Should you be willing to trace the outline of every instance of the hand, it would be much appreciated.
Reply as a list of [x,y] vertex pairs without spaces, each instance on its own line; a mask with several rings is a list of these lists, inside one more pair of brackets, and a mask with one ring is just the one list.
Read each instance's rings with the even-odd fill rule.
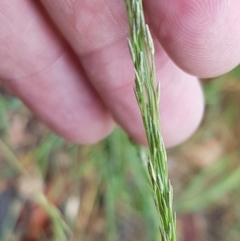
[[[146,143],[144,131],[133,91],[134,73],[127,45],[128,29],[127,17],[124,0],[42,0],[42,6],[39,1],[27,0],[0,0],[0,79],[38,116],[51,128],[59,134],[73,141],[86,144],[95,142],[107,136],[115,126],[115,121],[125,129],[133,139],[142,144]],[[146,16],[155,38],[156,52],[157,78],[161,81],[162,91],[160,108],[161,112],[163,134],[165,142],[168,146],[176,145],[189,137],[198,126],[203,114],[203,97],[200,85],[196,77],[211,77],[225,73],[237,65],[240,59],[240,12],[240,0],[204,0],[200,1],[190,0],[145,0]]]

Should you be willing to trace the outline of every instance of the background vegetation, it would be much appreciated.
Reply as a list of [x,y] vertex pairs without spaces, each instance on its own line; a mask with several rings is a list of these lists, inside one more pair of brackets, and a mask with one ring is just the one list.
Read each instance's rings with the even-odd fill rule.
[[[67,142],[53,134],[37,121],[22,104],[1,86],[0,105],[0,240],[38,241],[57,240],[112,241],[159,240],[157,217],[146,172],[146,165],[139,156],[138,148],[132,144],[124,133],[118,128],[109,138],[94,146],[78,146]],[[168,151],[170,176],[175,192],[175,209],[178,213],[177,224],[179,241],[238,241],[240,236],[240,124],[240,67],[230,73],[214,80],[202,80],[206,99],[206,113],[200,129],[188,142],[174,149]]]

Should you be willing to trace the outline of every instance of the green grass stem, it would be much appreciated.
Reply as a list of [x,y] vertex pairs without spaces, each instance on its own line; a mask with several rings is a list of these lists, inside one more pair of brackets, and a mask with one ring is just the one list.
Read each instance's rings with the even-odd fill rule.
[[154,45],[148,25],[146,26],[143,9],[142,0],[125,0],[126,6],[127,6],[130,29],[129,47],[134,66],[135,74],[135,95],[140,109],[149,147],[149,151],[148,170],[154,193],[154,199],[159,216],[159,224],[162,241],[176,241],[176,218],[172,207],[173,205],[173,191],[168,177],[167,158],[166,152],[161,133],[161,128],[159,111],[160,89],[160,84],[156,84],[155,72],[154,49]]

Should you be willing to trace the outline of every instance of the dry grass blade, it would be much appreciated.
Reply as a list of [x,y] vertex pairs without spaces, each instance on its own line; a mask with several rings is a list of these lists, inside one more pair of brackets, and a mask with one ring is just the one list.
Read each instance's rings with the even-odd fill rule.
[[172,188],[168,176],[167,159],[165,147],[162,138],[161,134],[159,110],[160,90],[160,85],[156,85],[155,78],[154,46],[148,25],[146,25],[143,11],[142,0],[125,0],[127,7],[129,20],[130,30],[129,48],[131,53],[135,71],[135,94],[141,113],[149,146],[149,154],[148,169],[154,193],[155,204],[159,214],[160,230],[162,241],[176,241],[176,236],[175,232],[176,226],[176,221],[175,214],[172,208],[173,194]]

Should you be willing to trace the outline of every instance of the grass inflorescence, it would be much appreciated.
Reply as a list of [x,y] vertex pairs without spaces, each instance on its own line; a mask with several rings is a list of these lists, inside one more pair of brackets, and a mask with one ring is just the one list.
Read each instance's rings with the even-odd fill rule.
[[156,83],[155,72],[154,49],[153,40],[148,26],[145,22],[143,10],[142,0],[125,0],[128,12],[130,30],[129,47],[134,66],[135,74],[135,95],[140,109],[149,147],[149,151],[148,170],[154,193],[154,199],[158,213],[159,213],[160,230],[162,241],[176,241],[176,218],[172,207],[173,201],[173,191],[168,177],[167,158],[165,147],[161,134],[161,126],[159,113],[160,85]]

